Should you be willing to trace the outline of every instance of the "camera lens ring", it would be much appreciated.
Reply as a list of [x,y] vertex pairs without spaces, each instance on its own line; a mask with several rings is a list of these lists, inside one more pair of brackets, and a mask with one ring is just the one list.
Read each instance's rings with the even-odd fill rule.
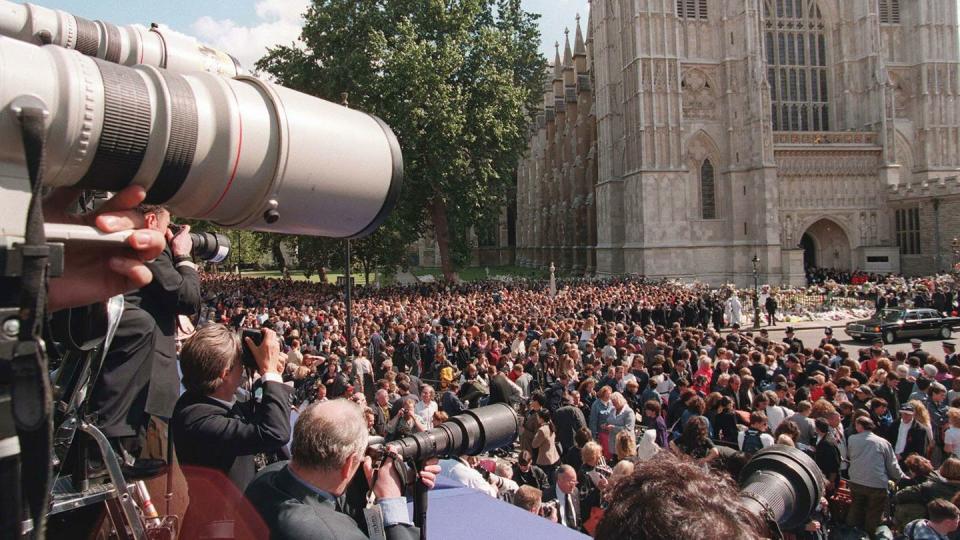
[[193,164],[196,150],[198,134],[198,116],[196,100],[192,89],[184,77],[161,70],[160,75],[164,80],[170,100],[170,137],[161,168],[147,194],[145,201],[150,204],[163,204],[172,198],[184,184]]
[[117,192],[127,186],[134,177],[142,164],[150,140],[151,120],[153,115],[150,98],[146,83],[134,70],[94,58],[103,79],[104,96],[103,123],[100,139],[92,162],[86,174],[75,186],[86,189],[98,189]]
[[75,50],[86,56],[96,57],[97,55],[100,37],[100,33],[98,27],[95,22],[79,16],[75,16],[77,33]]

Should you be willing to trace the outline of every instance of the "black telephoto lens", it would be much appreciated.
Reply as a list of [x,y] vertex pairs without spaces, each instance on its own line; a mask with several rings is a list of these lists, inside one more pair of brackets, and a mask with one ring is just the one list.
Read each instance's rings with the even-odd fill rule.
[[469,410],[451,418],[436,428],[401,439],[389,442],[389,446],[405,459],[419,462],[435,457],[453,457],[465,455],[477,455],[481,453],[498,449],[510,444],[517,438],[520,430],[520,418],[510,406],[501,403]]
[[230,242],[228,237],[222,234],[216,233],[195,233],[191,232],[190,235],[193,245],[192,252],[193,257],[205,261],[213,263],[219,263],[226,259],[229,253],[230,247]]

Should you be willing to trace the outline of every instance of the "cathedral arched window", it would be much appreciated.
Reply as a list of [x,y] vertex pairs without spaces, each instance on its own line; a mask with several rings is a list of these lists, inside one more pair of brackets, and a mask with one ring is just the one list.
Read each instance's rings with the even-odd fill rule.
[[686,19],[708,20],[707,0],[677,0],[677,16]]
[[829,113],[828,106],[826,44],[823,20],[816,0],[764,0],[765,48],[771,99],[771,109],[773,128],[779,131],[829,131]]
[[714,167],[708,158],[702,164],[700,168],[700,187],[701,209],[701,219],[717,219],[715,179]]
[[879,14],[881,24],[900,24],[900,4],[899,0],[880,0],[879,5],[880,12]]

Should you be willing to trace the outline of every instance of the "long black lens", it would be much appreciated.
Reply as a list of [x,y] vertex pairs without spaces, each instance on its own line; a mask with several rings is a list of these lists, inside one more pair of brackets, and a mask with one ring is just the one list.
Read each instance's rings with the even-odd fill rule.
[[451,457],[465,455],[475,455],[500,448],[512,443],[518,436],[520,429],[520,419],[512,408],[504,404],[496,404],[467,411],[450,419],[436,428],[388,443],[392,448],[404,458],[415,461],[421,461],[436,457]]
[[193,244],[192,253],[193,257],[205,261],[213,263],[220,263],[228,256],[231,245],[228,237],[222,234],[216,233],[189,233]]
[[820,469],[809,456],[793,447],[782,445],[774,445],[756,453],[740,474],[741,499],[743,504],[756,514],[763,517],[770,516],[781,528],[794,529],[804,525],[820,503],[824,482]]

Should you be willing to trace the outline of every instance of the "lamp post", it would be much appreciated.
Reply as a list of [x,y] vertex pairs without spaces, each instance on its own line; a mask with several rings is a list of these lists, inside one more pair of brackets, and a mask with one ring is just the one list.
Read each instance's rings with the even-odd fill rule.
[[753,329],[760,329],[760,317],[759,294],[759,273],[758,269],[759,259],[756,254],[752,257],[754,285],[753,308],[754,318]]

